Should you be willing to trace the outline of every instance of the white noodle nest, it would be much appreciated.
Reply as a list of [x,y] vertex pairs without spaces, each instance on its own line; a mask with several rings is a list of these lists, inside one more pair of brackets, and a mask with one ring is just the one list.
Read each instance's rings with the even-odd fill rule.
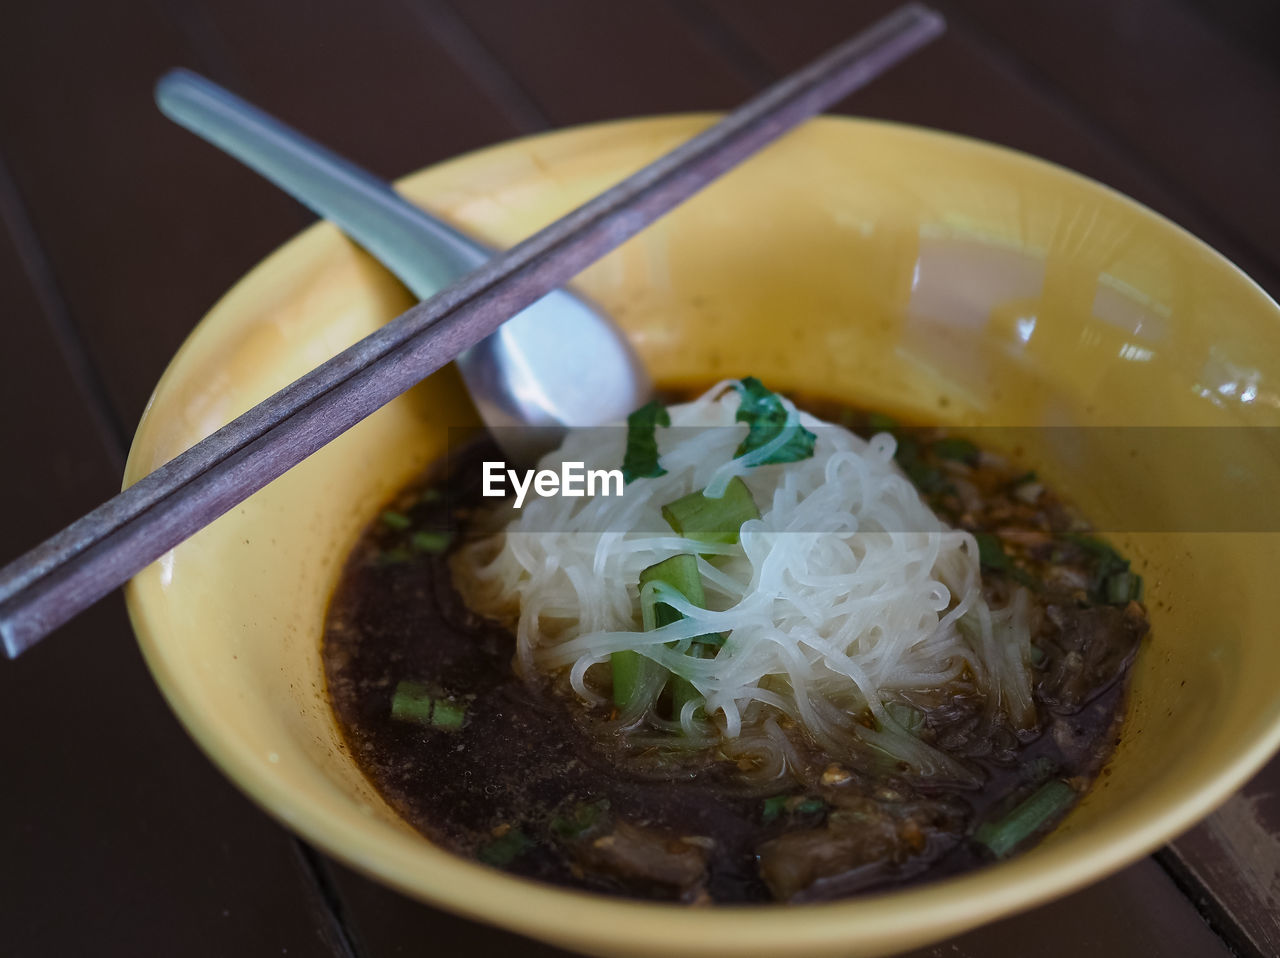
[[[941,689],[968,669],[979,688],[1021,728],[1035,723],[1030,686],[1028,597],[1020,590],[1006,609],[989,609],[982,596],[977,543],[969,533],[952,530],[936,517],[894,462],[895,438],[884,432],[867,441],[788,406],[789,415],[817,434],[813,457],[794,463],[751,467],[740,459],[727,467],[747,428],[733,420],[740,402],[730,380],[669,411],[673,428],[656,430],[665,476],[633,480],[622,497],[531,497],[495,539],[468,546],[455,558],[455,577],[473,609],[514,625],[520,671],[568,672],[572,687],[586,702],[603,702],[611,652],[633,649],[690,681],[705,698],[705,709],[725,739],[760,730],[775,708],[800,723],[828,748],[853,732],[921,770],[957,774],[956,764],[903,730],[883,707],[906,691]],[[738,545],[708,545],[672,533],[660,514],[662,505],[740,473],[762,514],[742,526]],[[637,580],[642,570],[677,553],[697,553],[709,609],[670,600],[686,618],[650,632],[641,631]],[[616,469],[624,457],[626,429],[573,431],[539,466],[558,469],[561,461],[582,461],[588,469]],[[685,655],[677,641],[708,633],[726,634],[724,646],[710,660]],[[879,730],[869,730],[851,720],[870,708]],[[698,720],[688,705],[679,719],[691,735]]]

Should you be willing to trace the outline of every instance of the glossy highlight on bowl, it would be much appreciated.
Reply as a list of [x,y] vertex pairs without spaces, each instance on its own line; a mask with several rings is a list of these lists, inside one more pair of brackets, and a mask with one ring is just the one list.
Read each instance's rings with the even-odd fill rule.
[[[1111,190],[1039,160],[970,140],[896,125],[831,118],[810,122],[585,272],[579,282],[630,334],[659,386],[688,387],[751,372],[778,388],[817,393],[912,420],[960,426],[1280,426],[1280,309],[1229,262],[1169,222]],[[353,866],[422,900],[567,947],[599,955],[879,955],[926,943],[1065,893],[1120,868],[1177,834],[1228,796],[1280,744],[1280,649],[1273,641],[1272,532],[1145,532],[1116,537],[1146,579],[1154,635],[1137,662],[1124,737],[1107,774],[1048,841],[1010,862],[917,888],[819,906],[695,909],[608,899],[518,880],[438,850],[396,817],[348,758],[325,697],[319,643],[325,607],[349,548],[383,501],[447,448],[450,429],[477,424],[458,379],[447,369],[393,403],[144,571],[128,586],[128,605],[147,661],[175,712],[212,759],[245,791],[288,826]],[[126,477],[131,482],[408,306],[405,290],[326,223],[283,246],[230,291],[191,335],[160,382],[135,439]],[[710,117],[688,116],[600,124],[503,144],[421,172],[400,184],[413,199],[493,243],[513,243],[705,126]],[[1048,441],[1019,452],[1098,523],[1154,498],[1184,510],[1214,494],[1212,481],[1177,461],[1151,462],[1140,482]],[[1280,471],[1260,429],[1257,445],[1238,450],[1238,460],[1276,486]]]

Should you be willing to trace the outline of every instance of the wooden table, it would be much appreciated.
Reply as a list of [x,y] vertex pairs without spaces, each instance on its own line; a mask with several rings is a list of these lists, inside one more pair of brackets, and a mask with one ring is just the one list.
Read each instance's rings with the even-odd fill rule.
[[[228,0],[53,0],[9,6],[0,31],[0,330],[0,446],[5,452],[0,560],[13,557],[116,490],[129,437],[158,375],[196,321],[237,278],[311,219],[291,200],[162,118],[150,101],[153,80],[174,64],[202,71],[388,177],[521,133],[616,117],[728,107],[890,8],[888,0],[379,0],[265,4]],[[0,955],[352,956],[530,954],[559,952],[416,904],[328,860],[260,812],[208,763],[167,711],[137,653],[120,598],[113,596],[15,663],[0,663]],[[844,104],[842,110],[958,131],[1035,153],[1094,177],[1154,207],[1222,250],[1276,296],[1280,284],[1280,18],[1270,0],[937,0],[951,20],[949,36]],[[1213,817],[1164,851],[1076,895],[921,952],[923,956],[1280,954],[1280,764],[1274,763]]]

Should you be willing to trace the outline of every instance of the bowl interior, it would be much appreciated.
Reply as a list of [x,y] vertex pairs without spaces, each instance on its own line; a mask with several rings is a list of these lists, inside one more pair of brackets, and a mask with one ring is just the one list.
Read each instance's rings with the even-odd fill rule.
[[[661,386],[682,386],[751,373],[775,387],[828,395],[906,418],[968,426],[1100,428],[1017,432],[1022,458],[1102,524],[1143,530],[1114,537],[1146,577],[1154,635],[1138,661],[1124,738],[1106,775],[1050,840],[1015,861],[921,888],[820,907],[690,910],[605,899],[536,885],[452,858],[415,834],[390,811],[350,761],[326,702],[318,642],[327,603],[348,549],[384,500],[446,449],[448,428],[477,422],[455,373],[445,369],[143,571],[128,587],[128,602],[147,662],[179,717],[213,760],[271,813],[345,861],[423,899],[573,948],[604,954],[878,954],[934,939],[1077,887],[1143,854],[1208,811],[1266,759],[1280,735],[1279,648],[1271,638],[1275,602],[1268,561],[1275,538],[1249,518],[1190,530],[1177,517],[1231,500],[1232,481],[1280,488],[1280,456],[1266,429],[1280,421],[1280,311],[1230,264],[1173,225],[1111,191],[1045,163],[969,140],[886,124],[823,118],[784,139],[584,273],[579,284],[626,328]],[[288,243],[228,293],[190,337],[162,379],[134,442],[126,481],[133,481],[410,305],[405,290],[327,223]],[[676,117],[598,125],[501,145],[408,177],[402,188],[424,205],[494,243],[513,243],[700,129],[708,117]],[[1179,431],[1142,449],[1141,470],[1122,443],[1061,442],[1062,435],[1134,435],[1106,430],[1134,425],[1229,437],[1229,462],[1187,452]]]

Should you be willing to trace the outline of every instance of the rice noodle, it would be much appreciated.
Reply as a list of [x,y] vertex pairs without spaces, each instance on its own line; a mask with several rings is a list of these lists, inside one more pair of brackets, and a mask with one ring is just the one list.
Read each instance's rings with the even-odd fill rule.
[[[1020,729],[1036,722],[1030,693],[1030,603],[1019,589],[1006,609],[990,609],[982,596],[977,543],[970,534],[949,528],[935,516],[894,462],[895,439],[885,432],[868,441],[787,406],[789,430],[804,426],[817,434],[812,458],[782,465],[756,465],[733,456],[747,429],[734,421],[739,397],[723,382],[692,402],[669,408],[673,428],[657,430],[663,476],[631,481],[622,497],[531,497],[496,539],[459,549],[454,561],[455,578],[472,608],[514,626],[519,671],[567,674],[574,692],[590,703],[603,701],[610,653],[631,648],[689,681],[705,699],[705,712],[726,740],[749,736],[770,753],[768,765],[785,763],[776,720],[780,712],[801,725],[824,749],[847,752],[852,737],[906,762],[921,774],[964,778],[958,763],[901,728],[883,707],[906,691],[940,689],[967,671],[978,689]],[[661,506],[713,483],[712,498],[735,474],[745,481],[762,514],[742,526],[737,545],[712,545],[675,535],[661,517]],[[652,631],[642,631],[637,579],[643,569],[682,551],[697,555],[710,609],[697,608],[677,596],[664,596],[685,618]],[[587,469],[616,469],[624,457],[626,429],[574,431],[539,466],[556,469],[564,461],[584,462]],[[727,636],[714,659],[686,655],[688,639],[711,632]],[[691,734],[708,724],[687,707],[671,724]]]

